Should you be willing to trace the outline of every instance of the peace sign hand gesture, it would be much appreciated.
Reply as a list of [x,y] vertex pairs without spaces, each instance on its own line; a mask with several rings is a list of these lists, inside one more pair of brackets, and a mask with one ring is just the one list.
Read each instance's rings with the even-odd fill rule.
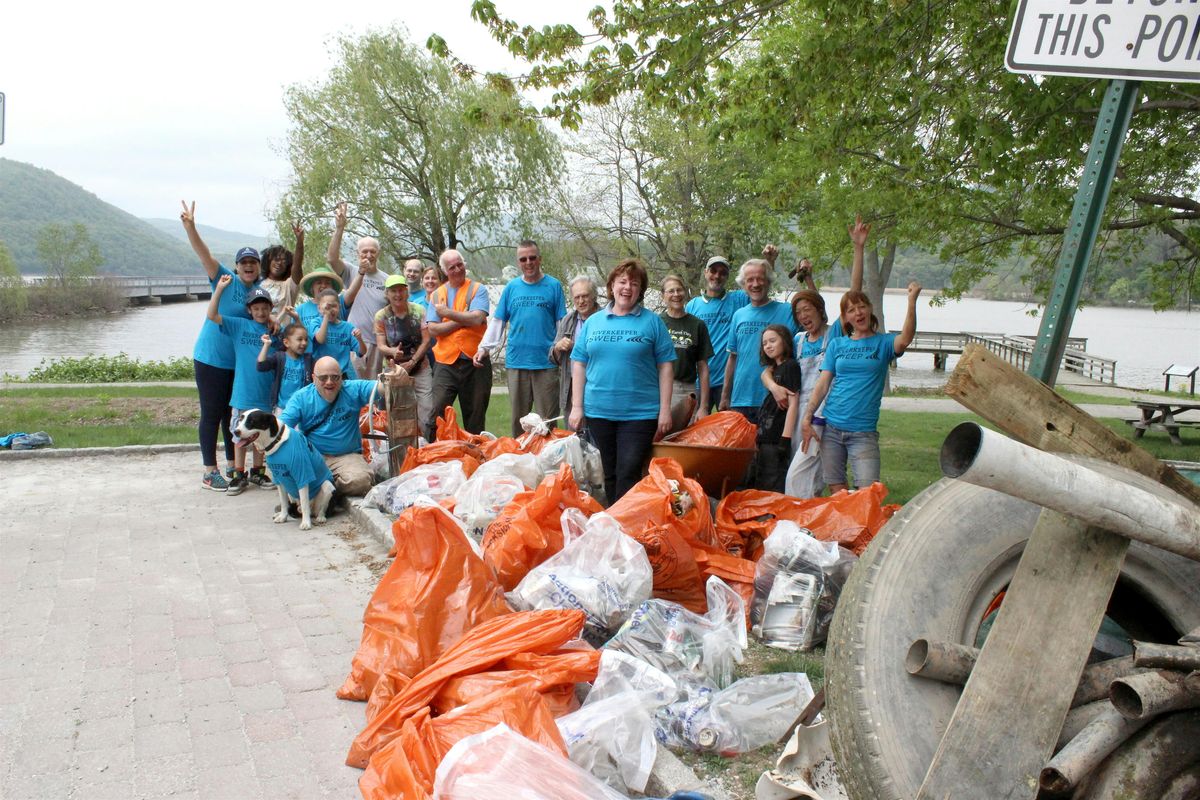
[[193,227],[195,223],[194,213],[195,209],[195,201],[192,201],[190,208],[186,202],[181,200],[182,210],[180,216],[181,221],[185,227]]

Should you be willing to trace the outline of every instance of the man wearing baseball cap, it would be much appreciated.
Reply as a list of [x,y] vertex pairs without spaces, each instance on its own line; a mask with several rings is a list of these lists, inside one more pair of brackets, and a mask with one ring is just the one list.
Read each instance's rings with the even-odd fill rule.
[[702,295],[692,298],[685,307],[686,312],[697,317],[706,324],[714,353],[709,361],[710,388],[708,413],[716,408],[722,393],[732,317],[735,312],[750,303],[748,295],[744,290],[726,291],[726,285],[730,271],[729,261],[723,256],[715,255],[708,260],[703,274],[705,289]]

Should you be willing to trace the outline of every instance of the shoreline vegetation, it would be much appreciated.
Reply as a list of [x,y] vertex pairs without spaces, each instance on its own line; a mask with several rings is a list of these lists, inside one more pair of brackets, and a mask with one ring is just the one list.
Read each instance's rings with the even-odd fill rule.
[[104,281],[81,284],[68,281],[65,285],[17,283],[3,278],[0,282],[0,322],[35,321],[43,319],[55,319],[71,316],[99,316],[122,312],[131,308],[129,300],[120,290]]

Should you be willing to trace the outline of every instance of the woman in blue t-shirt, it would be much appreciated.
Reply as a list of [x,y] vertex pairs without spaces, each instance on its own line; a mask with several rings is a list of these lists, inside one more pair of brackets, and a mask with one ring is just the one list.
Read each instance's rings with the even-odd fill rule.
[[813,416],[824,400],[825,433],[821,439],[822,472],[831,494],[847,488],[846,467],[849,458],[856,488],[867,486],[880,479],[880,459],[877,426],[884,385],[890,363],[904,353],[912,341],[916,330],[916,302],[922,289],[919,283],[911,282],[908,287],[907,313],[900,334],[881,333],[869,299],[863,292],[849,291],[842,297],[840,319],[846,336],[835,338],[828,343],[818,380],[811,393],[802,418],[802,450],[814,438]]
[[607,287],[610,305],[588,317],[571,352],[572,368],[572,409],[568,420],[570,428],[579,432],[585,424],[601,455],[608,503],[614,503],[639,480],[653,441],[670,430],[673,366],[676,356],[672,340],[662,320],[642,306],[647,284],[647,271],[638,259],[622,261],[608,276]]

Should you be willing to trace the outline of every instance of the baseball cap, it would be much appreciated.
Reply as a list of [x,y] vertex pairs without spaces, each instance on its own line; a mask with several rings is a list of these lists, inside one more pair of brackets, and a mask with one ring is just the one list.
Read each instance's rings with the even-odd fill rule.
[[386,280],[384,286],[385,290],[394,286],[407,286],[407,279],[401,274],[392,274]]
[[258,250],[252,247],[244,247],[239,249],[234,260],[237,263],[246,258],[252,258],[261,263],[261,258]]
[[245,304],[247,308],[254,303],[261,300],[273,304],[271,296],[266,290],[260,287],[255,287],[248,292],[246,297]]
[[705,270],[710,269],[716,265],[721,264],[725,266],[727,270],[730,268],[730,264],[726,258],[718,255],[710,258],[705,265]]

